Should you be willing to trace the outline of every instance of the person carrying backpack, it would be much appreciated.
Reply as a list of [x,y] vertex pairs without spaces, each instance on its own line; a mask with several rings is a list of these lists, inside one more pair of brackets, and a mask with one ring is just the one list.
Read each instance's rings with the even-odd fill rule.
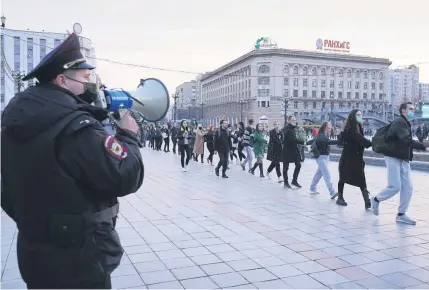
[[[386,188],[382,190],[379,194],[372,199],[372,210],[375,215],[379,215],[379,208],[380,202],[387,200],[400,193],[400,202],[396,219],[397,222],[413,225],[416,225],[416,221],[410,218],[406,215],[413,191],[410,163],[413,158],[413,149],[429,151],[429,147],[427,147],[423,144],[412,139],[411,125],[410,121],[414,118],[414,113],[415,109],[413,103],[408,102],[400,105],[399,109],[401,116],[397,118],[388,125],[380,129],[375,135],[373,139],[374,145],[373,150],[384,155],[386,164],[388,184]],[[385,134],[384,138],[380,138],[381,132]]]

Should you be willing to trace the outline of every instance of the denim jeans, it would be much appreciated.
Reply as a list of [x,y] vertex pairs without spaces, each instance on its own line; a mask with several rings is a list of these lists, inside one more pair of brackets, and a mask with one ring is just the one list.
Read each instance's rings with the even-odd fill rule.
[[322,177],[323,177],[330,194],[331,195],[335,194],[335,190],[332,183],[330,173],[328,167],[329,159],[329,155],[320,155],[316,160],[318,167],[317,171],[314,175],[310,188],[311,191],[316,191],[316,188],[318,183]]
[[385,160],[386,164],[388,184],[386,188],[381,191],[377,196],[377,200],[382,201],[389,199],[395,195],[400,192],[400,203],[398,209],[398,213],[402,213],[405,214],[408,208],[413,192],[413,188],[411,176],[411,172],[410,163],[396,158],[390,157],[385,156]]
[[253,155],[252,151],[252,147],[248,146],[245,146],[244,149],[246,153],[246,158],[242,163],[243,166],[245,166],[246,162],[248,162],[249,168],[250,169],[252,168],[252,164],[253,158],[252,153]]

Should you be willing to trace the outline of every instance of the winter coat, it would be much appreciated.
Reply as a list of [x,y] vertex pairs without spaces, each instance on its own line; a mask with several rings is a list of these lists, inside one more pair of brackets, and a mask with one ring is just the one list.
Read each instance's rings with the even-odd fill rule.
[[292,124],[287,124],[283,130],[283,139],[282,162],[285,163],[295,163],[296,161],[301,159],[300,152],[297,145],[303,145],[304,141],[297,139],[296,135],[295,126],[290,125]]
[[365,163],[363,159],[364,148],[368,148],[372,145],[370,141],[363,136],[363,131],[362,126],[358,124],[358,126],[347,129],[343,132],[342,137],[344,141],[344,146],[339,163],[339,179],[343,182],[355,186],[362,188],[367,188],[364,169],[365,167]]
[[196,132],[194,148],[193,152],[196,154],[204,154],[204,135],[202,131],[203,130],[197,130]]
[[267,142],[267,141],[264,136],[264,134],[255,130],[254,134],[253,132],[254,140],[253,151],[255,155],[255,157],[261,157],[263,158],[265,151],[265,146]]
[[270,138],[269,139],[268,147],[267,160],[277,163],[281,162],[282,152],[282,148],[283,134],[280,130],[278,133],[275,129],[272,129],[269,133]]

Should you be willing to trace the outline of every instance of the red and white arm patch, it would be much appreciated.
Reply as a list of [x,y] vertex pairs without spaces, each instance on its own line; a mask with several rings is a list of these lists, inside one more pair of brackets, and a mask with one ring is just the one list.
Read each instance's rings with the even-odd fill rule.
[[126,158],[128,154],[127,155],[127,150],[125,146],[120,144],[120,143],[114,136],[110,135],[109,135],[105,138],[104,142],[104,146],[108,154],[115,158],[119,160],[122,160]]

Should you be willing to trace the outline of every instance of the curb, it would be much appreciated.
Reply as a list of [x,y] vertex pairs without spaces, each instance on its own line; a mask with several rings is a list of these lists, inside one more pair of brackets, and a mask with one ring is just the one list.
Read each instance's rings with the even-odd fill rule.
[[[381,167],[385,167],[385,160],[382,158],[370,157],[364,156],[364,160],[367,165],[377,166]],[[412,161],[410,165],[411,165],[411,169],[414,170],[420,171],[429,172],[429,162],[416,161]],[[338,162],[340,159],[341,155],[339,154],[330,154],[330,161]],[[309,159],[313,159],[310,155],[309,153],[305,152],[305,157]]]

